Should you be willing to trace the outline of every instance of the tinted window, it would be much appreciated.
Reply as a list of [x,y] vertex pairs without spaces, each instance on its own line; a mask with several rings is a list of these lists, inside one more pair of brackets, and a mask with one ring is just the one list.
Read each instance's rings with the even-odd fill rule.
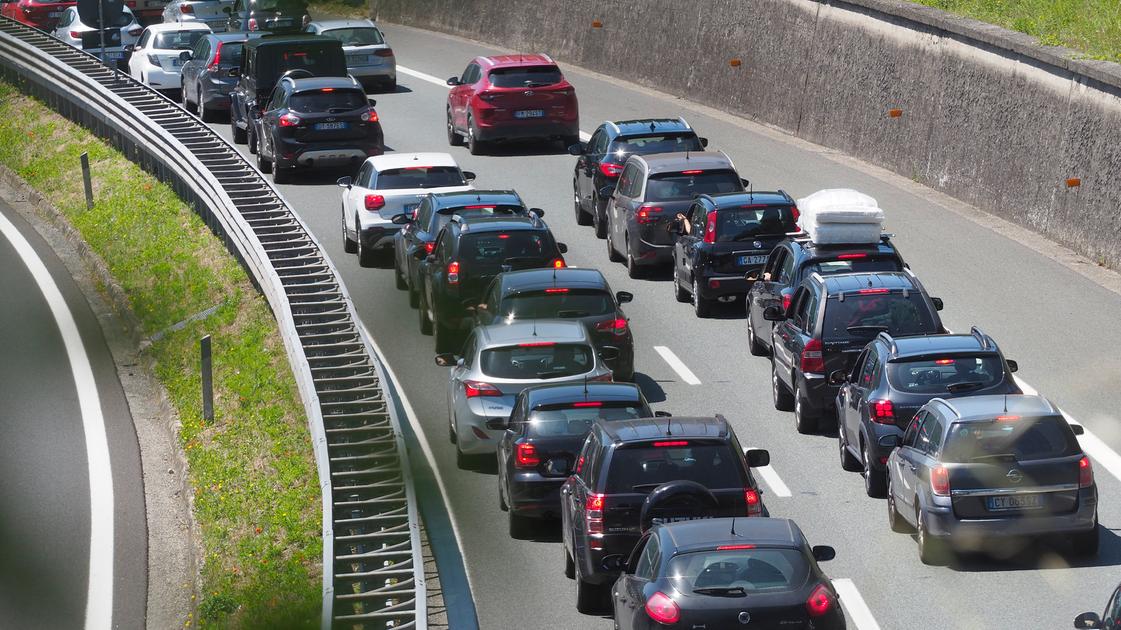
[[805,267],[805,273],[818,273],[825,275],[848,273],[879,272],[901,271],[902,267],[897,260],[888,258],[882,259],[860,259],[852,260],[816,261],[809,264]]
[[449,223],[452,216],[457,215],[462,217],[498,215],[507,214],[525,214],[525,209],[521,206],[497,205],[472,205],[466,206],[440,208],[437,212],[435,225],[431,231],[436,231]]
[[505,318],[510,317],[517,319],[540,318],[558,318],[581,317],[610,314],[615,311],[614,299],[608,292],[596,290],[579,290],[562,288],[550,290],[520,293],[506,297],[502,302],[497,316]]
[[496,87],[537,87],[555,84],[563,80],[560,70],[555,66],[529,66],[525,67],[500,68],[492,70],[489,74],[491,84]]
[[[205,36],[208,32],[197,30],[190,30],[188,31],[173,31],[157,33],[154,38],[152,47],[158,49],[191,50],[199,40]],[[126,25],[132,21],[131,15],[127,16],[122,14],[120,20],[125,20],[120,26]]]
[[384,38],[378,29],[370,27],[358,27],[354,28],[342,28],[323,31],[319,34],[339,40],[345,46],[356,46],[379,45],[384,43]]
[[461,239],[460,259],[478,264],[508,265],[512,268],[525,268],[526,263],[532,266],[547,259],[551,260],[556,253],[556,246],[547,232],[539,231],[518,230],[505,233],[493,232],[478,234],[469,234]]
[[222,43],[219,52],[218,50],[219,62],[222,65],[240,66],[244,51],[244,42],[233,42],[231,43]]
[[550,406],[532,411],[529,416],[528,433],[535,436],[547,437],[556,436],[581,436],[586,434],[596,420],[601,419],[610,421],[640,418],[646,414],[638,403],[623,403],[606,403],[597,407],[568,407]]
[[366,95],[362,92],[357,90],[333,90],[327,91],[318,90],[295,93],[289,98],[289,108],[295,111],[310,113],[326,113],[350,111],[367,107]]
[[845,294],[843,301],[831,295],[828,301],[823,329],[823,340],[870,339],[879,332],[886,331],[895,336],[901,335],[938,332],[930,312],[921,294],[912,290],[906,298],[901,293]]
[[790,208],[785,207],[747,208],[722,208],[717,211],[717,224],[716,241],[723,242],[746,240],[765,235],[778,235],[797,231],[797,226]]
[[666,571],[678,591],[705,594],[704,589],[742,588],[746,593],[760,593],[786,591],[800,588],[809,577],[809,564],[804,553],[798,550],[782,548],[759,548],[752,549],[697,552],[678,555],[671,560]]
[[465,182],[459,169],[453,166],[440,166],[434,167],[416,166],[399,169],[387,169],[378,173],[376,184],[377,189],[396,189],[429,188],[464,185]]
[[273,81],[288,70],[304,69],[316,76],[346,76],[345,60],[340,48],[329,46],[325,44],[301,44],[297,49],[290,45],[282,49],[271,47],[258,49],[256,73],[261,81]]
[[302,14],[307,13],[307,4],[301,0],[258,0],[256,4],[256,9],[265,11],[278,12],[285,14]]
[[1061,417],[1047,417],[1035,419],[1015,419],[1003,421],[956,423],[952,425],[947,439],[943,461],[970,462],[992,456],[1013,454],[1018,462],[1075,455],[1080,451],[1076,440],[1065,419]]
[[669,173],[652,176],[648,179],[645,200],[653,201],[687,200],[698,194],[712,194],[742,191],[742,186],[737,174],[730,170],[711,170],[694,173]]
[[611,149],[611,153],[618,155],[643,154],[694,151],[704,151],[698,139],[694,134],[650,134],[652,135],[626,137],[617,139]]
[[585,344],[540,343],[510,346],[484,350],[481,354],[481,371],[488,376],[507,379],[550,379],[586,373],[593,369],[595,362],[591,347]]
[[637,187],[634,185],[639,175],[639,167],[632,163],[626,167],[620,176],[618,181],[617,188],[618,192],[623,195],[633,197],[637,191]]
[[949,393],[951,385],[957,393],[990,387],[1000,382],[1004,376],[1002,361],[995,355],[986,356],[945,358],[916,361],[895,361],[888,364],[888,380],[892,387],[900,391],[927,394]]
[[[609,493],[648,491],[665,482],[677,480],[691,480],[710,488],[743,487],[743,476],[736,455],[729,444],[692,444],[680,447],[655,446],[651,445],[624,446],[617,449],[610,464],[611,468],[607,489]],[[677,442],[682,441],[667,438],[666,442]]]
[[653,579],[656,573],[660,558],[659,545],[657,537],[652,535],[648,539],[647,543],[642,551],[634,573],[635,577],[648,580]]

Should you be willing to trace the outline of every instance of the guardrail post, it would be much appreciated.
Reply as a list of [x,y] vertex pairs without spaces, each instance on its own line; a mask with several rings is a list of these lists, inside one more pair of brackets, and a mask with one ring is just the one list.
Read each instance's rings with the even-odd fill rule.
[[214,419],[212,383],[212,360],[211,339],[210,335],[206,335],[200,340],[201,362],[201,374],[203,413],[203,417],[205,421],[210,422]]
[[80,157],[83,181],[87,208],[87,210],[92,210],[94,205],[90,167],[88,153],[83,152]]

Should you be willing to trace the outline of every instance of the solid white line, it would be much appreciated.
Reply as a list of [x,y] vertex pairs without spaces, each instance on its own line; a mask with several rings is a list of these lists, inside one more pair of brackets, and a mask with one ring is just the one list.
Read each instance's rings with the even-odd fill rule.
[[88,630],[108,630],[112,625],[114,550],[114,503],[112,475],[105,425],[95,378],[75,320],[61,292],[51,275],[30,244],[7,218],[0,213],[0,230],[10,242],[34,278],[47,302],[61,334],[74,378],[82,420],[87,457],[90,498],[90,526],[88,583],[84,628]]
[[689,368],[667,347],[663,346],[654,346],[655,351],[667,362],[688,385],[699,385],[702,383]]
[[880,630],[880,627],[852,580],[844,578],[832,579],[832,584],[838,593],[841,603],[858,630]]
[[771,465],[766,466],[754,468],[751,470],[758,472],[768,486],[776,496],[785,498],[792,496],[789,489]]
[[591,134],[587,132],[581,130],[579,134],[580,140],[584,142],[586,142],[590,140],[591,136]]
[[[1084,452],[1097,462],[1100,467],[1104,469],[1117,479],[1121,481],[1121,455],[1115,451],[1083,425],[1077,421],[1060,408],[1062,414],[1069,424],[1083,427],[1084,434],[1077,437]],[[1017,376],[1013,376],[1015,380],[1025,394],[1032,395],[1038,395],[1037,390]]]

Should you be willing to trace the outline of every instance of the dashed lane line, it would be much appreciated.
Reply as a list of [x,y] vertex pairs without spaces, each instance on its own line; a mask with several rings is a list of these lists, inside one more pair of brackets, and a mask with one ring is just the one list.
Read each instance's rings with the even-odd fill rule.
[[[1069,424],[1083,427],[1084,433],[1078,439],[1083,451],[1114,477],[1121,481],[1121,455],[1115,451],[1083,425],[1060,408],[1061,412]],[[1014,376],[1015,380],[1025,394],[1034,395],[1038,394],[1037,390],[1029,384],[1018,377]]]
[[841,604],[858,630],[880,630],[880,627],[861,595],[855,584],[851,579],[843,578],[836,578],[831,581],[840,598]]
[[678,375],[685,382],[690,385],[700,385],[701,381],[696,376],[668,347],[662,346],[654,346],[654,349]]

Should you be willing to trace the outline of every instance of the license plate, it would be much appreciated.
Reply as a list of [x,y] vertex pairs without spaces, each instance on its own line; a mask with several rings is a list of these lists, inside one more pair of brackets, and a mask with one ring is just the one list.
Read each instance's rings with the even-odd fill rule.
[[347,59],[348,63],[352,65],[370,65],[373,58],[369,55],[354,55],[352,56],[348,56]]
[[709,516],[702,516],[690,515],[688,516],[678,516],[664,517],[659,520],[663,523],[668,523],[689,521],[710,519],[715,517]]
[[60,17],[61,16],[61,12],[49,12],[48,14],[48,18],[52,19],[56,19]]
[[988,510],[993,511],[1039,509],[1043,507],[1043,496],[1036,494],[1030,494],[1026,495],[995,496],[986,498],[986,506]]
[[317,123],[314,125],[314,129],[319,130],[332,130],[343,129],[347,128],[348,124],[347,122],[324,122],[320,123]]
[[524,119],[525,118],[539,118],[544,116],[544,111],[539,109],[537,110],[520,110],[515,112],[515,117]]
[[766,255],[752,255],[748,256],[739,256],[736,263],[740,266],[764,264],[767,257]]
[[124,58],[124,54],[121,52],[106,52],[103,58],[103,61],[113,61],[120,60]]

